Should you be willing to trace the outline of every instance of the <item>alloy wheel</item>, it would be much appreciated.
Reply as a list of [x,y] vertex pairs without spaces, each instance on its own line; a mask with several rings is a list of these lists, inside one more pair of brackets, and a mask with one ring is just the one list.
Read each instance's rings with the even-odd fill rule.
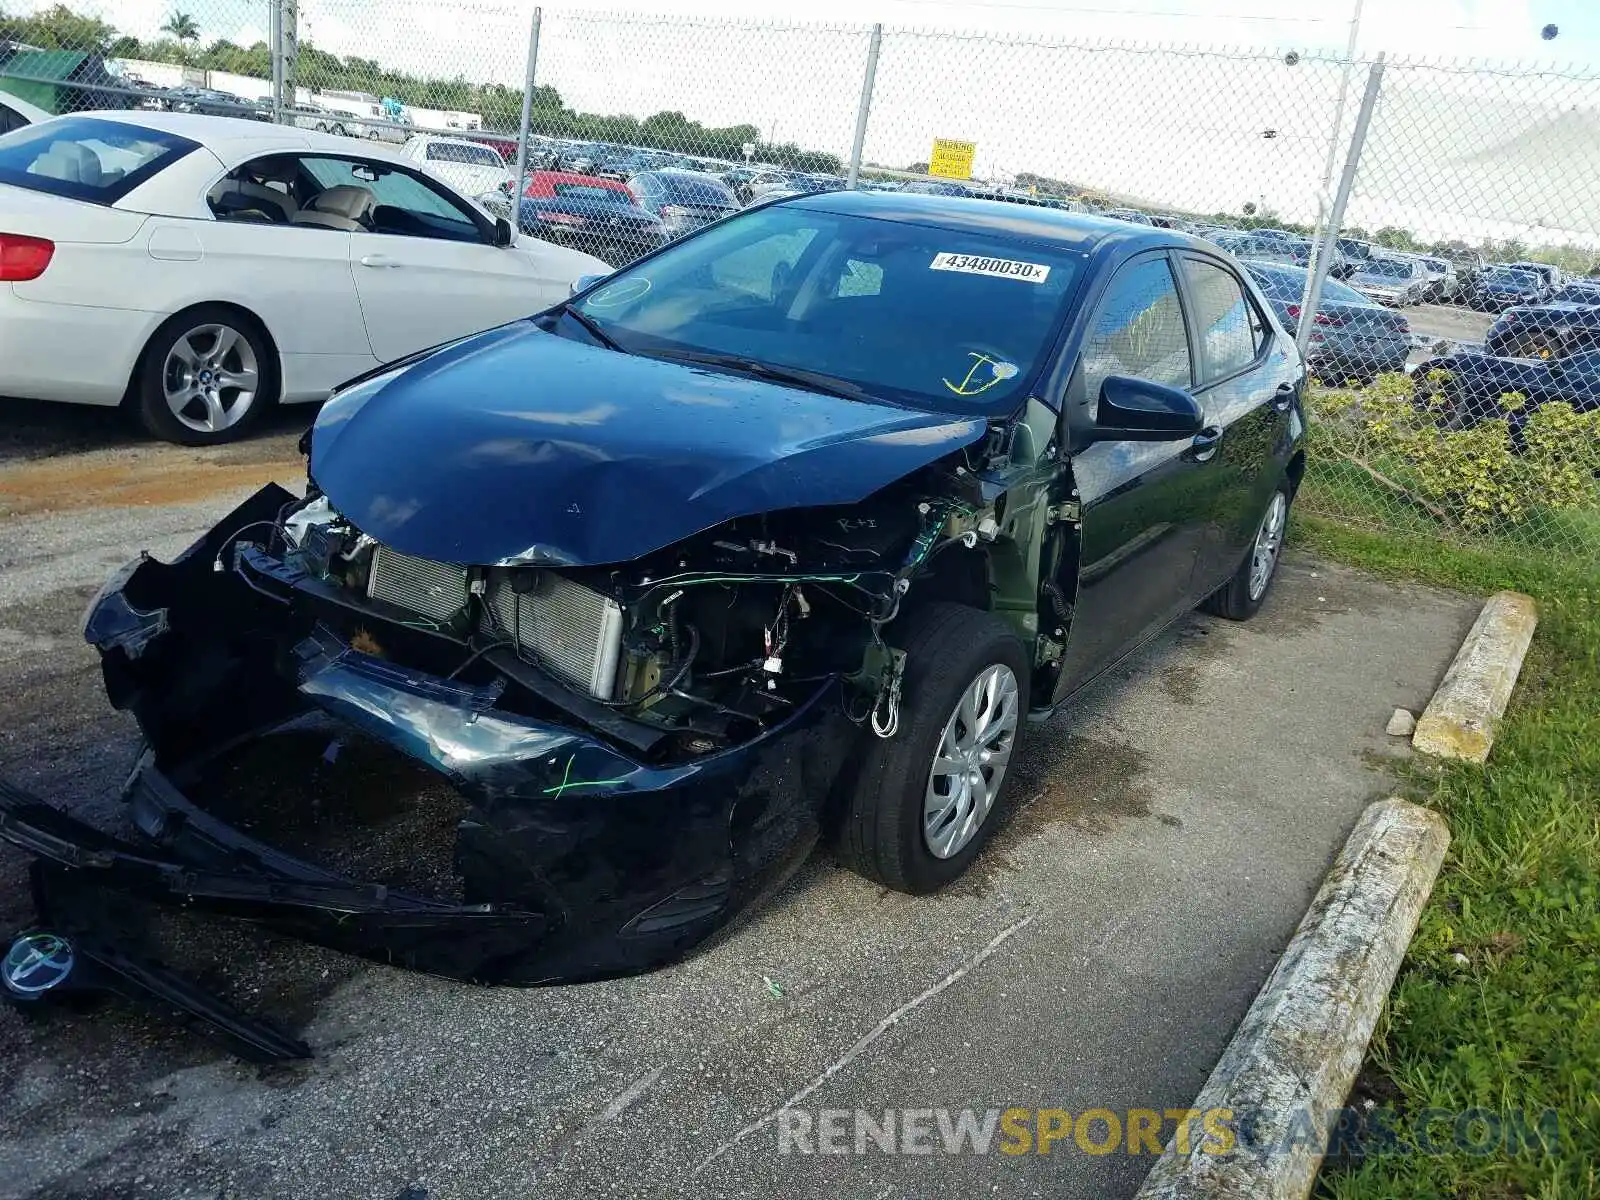
[[930,770],[924,801],[923,832],[930,853],[943,860],[954,856],[972,841],[992,808],[1000,790],[1015,743],[1019,718],[1019,684],[1011,668],[1003,663],[986,666],[965,689],[945,725]]
[[208,324],[193,328],[177,338],[167,355],[161,375],[166,403],[174,416],[182,425],[198,433],[219,433],[238,423],[250,410],[257,397],[260,381],[260,366],[250,340],[236,328],[221,324]]
[[1265,592],[1274,572],[1281,552],[1288,505],[1286,495],[1281,490],[1275,492],[1261,525],[1253,548],[1249,584],[1249,596],[1252,601],[1259,600]]

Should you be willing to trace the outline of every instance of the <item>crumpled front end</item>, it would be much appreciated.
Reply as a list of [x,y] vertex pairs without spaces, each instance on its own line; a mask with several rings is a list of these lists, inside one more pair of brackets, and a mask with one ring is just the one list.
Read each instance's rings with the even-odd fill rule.
[[[729,516],[624,561],[591,562],[574,553],[460,564],[438,548],[453,542],[446,513],[440,540],[399,550],[357,525],[311,477],[305,498],[269,484],[170,564],[143,556],[114,575],[89,606],[83,632],[100,653],[109,701],[135,716],[149,745],[125,792],[139,840],[120,840],[14,788],[0,788],[0,836],[32,853],[40,928],[14,945],[22,977],[49,976],[78,948],[92,977],[150,994],[220,1028],[245,1053],[285,1054],[285,1036],[228,1011],[120,942],[117,896],[248,919],[343,951],[468,981],[523,984],[570,981],[643,971],[681,958],[803,862],[830,817],[860,738],[896,736],[906,655],[884,639],[908,595],[985,606],[996,588],[1027,631],[1032,598],[1005,591],[1008,537],[1037,517],[1033,507],[1009,514],[1004,482],[985,476],[966,445],[928,462],[922,445],[910,470],[858,499]],[[288,848],[259,830],[258,816],[306,789],[281,747],[331,724],[329,754],[355,733],[448,784],[451,838],[447,875],[350,868],[345,857]],[[403,809],[410,799],[374,781],[361,802]],[[243,774],[255,798],[219,800],[211,785]]]
[[[84,635],[101,651],[108,697],[137,717],[152,749],[128,788],[136,823],[167,866],[155,879],[126,861],[92,872],[55,854],[50,868],[157,898],[263,919],[294,934],[377,959],[480,982],[538,983],[646,970],[681,956],[802,859],[816,839],[822,804],[854,728],[839,715],[837,679],[829,675],[806,684],[801,701],[734,743],[701,738],[694,753],[665,751],[662,734],[576,693],[564,698],[596,720],[589,726],[547,699],[565,690],[499,645],[308,570],[284,524],[304,502],[271,485],[243,504],[173,564],[142,558],[116,574],[89,606]],[[461,902],[444,902],[353,881],[271,849],[198,809],[181,790],[204,763],[317,709],[445,776],[467,802],[453,854]]]

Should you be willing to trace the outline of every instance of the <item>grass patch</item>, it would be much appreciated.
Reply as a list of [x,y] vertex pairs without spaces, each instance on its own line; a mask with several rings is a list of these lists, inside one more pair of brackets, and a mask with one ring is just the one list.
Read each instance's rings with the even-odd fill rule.
[[[1504,1123],[1519,1109],[1531,1128],[1546,1109],[1558,1113],[1559,1137],[1553,1150],[1506,1151],[1503,1141],[1486,1152],[1370,1156],[1352,1173],[1326,1172],[1320,1193],[1338,1200],[1369,1200],[1374,1197],[1538,1197],[1543,1200],[1600,1196],[1600,574],[1591,562],[1514,544],[1454,545],[1417,531],[1367,532],[1313,517],[1297,519],[1293,539],[1324,554],[1381,572],[1484,592],[1509,586],[1537,597],[1541,622],[1510,709],[1486,768],[1417,762],[1404,768],[1401,791],[1443,812],[1453,833],[1449,853],[1369,1052],[1369,1061],[1398,1088],[1395,1126],[1402,1130],[1425,1110],[1487,1110]],[[1433,1142],[1450,1145],[1450,1122],[1433,1126]]]

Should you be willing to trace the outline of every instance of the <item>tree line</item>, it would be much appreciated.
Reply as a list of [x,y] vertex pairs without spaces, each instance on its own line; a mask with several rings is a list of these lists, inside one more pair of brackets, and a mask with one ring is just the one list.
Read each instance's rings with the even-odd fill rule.
[[[0,45],[10,40],[39,48],[84,51],[110,58],[142,60],[271,79],[271,49],[264,41],[247,47],[220,38],[205,42],[198,24],[186,12],[174,12],[153,41],[123,34],[112,24],[58,5],[35,14],[13,14],[0,7]],[[806,149],[791,141],[767,145],[753,122],[711,128],[676,111],[661,111],[641,119],[628,114],[579,113],[568,106],[555,88],[539,84],[532,93],[532,130],[547,136],[639,146],[731,160],[742,160],[744,144],[754,144],[757,160],[783,163],[801,171],[840,172],[842,162],[837,154]],[[447,79],[425,77],[387,68],[372,59],[331,54],[307,42],[300,45],[295,82],[311,90],[363,91],[412,106],[481,114],[485,131],[515,136],[520,123],[522,90],[497,83],[474,83],[460,76]]]

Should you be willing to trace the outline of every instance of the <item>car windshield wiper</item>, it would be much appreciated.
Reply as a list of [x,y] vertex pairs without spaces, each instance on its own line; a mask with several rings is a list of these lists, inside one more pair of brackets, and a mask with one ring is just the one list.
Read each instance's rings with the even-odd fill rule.
[[789,384],[820,393],[853,400],[870,399],[859,385],[824,373],[778,365],[736,355],[707,352],[668,350],[651,351],[652,356],[701,365],[725,368],[749,374],[773,382]]
[[604,347],[610,350],[625,353],[629,353],[595,321],[575,307],[569,300],[561,306],[564,313],[578,324]]

